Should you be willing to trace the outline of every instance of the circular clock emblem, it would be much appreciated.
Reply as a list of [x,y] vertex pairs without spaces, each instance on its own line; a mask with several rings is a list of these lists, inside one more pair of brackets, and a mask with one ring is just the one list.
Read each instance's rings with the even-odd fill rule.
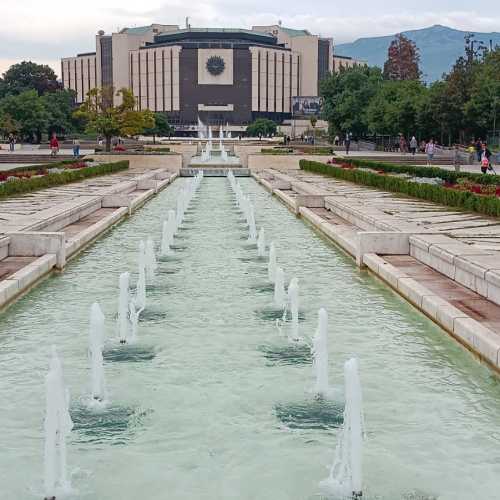
[[207,69],[210,74],[214,76],[217,76],[223,73],[225,68],[225,63],[223,58],[219,56],[212,56],[207,60],[206,67]]

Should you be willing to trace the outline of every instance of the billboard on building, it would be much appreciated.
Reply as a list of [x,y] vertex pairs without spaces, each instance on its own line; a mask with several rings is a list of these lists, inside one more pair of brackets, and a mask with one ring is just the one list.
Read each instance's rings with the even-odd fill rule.
[[321,111],[322,103],[320,97],[294,96],[292,99],[292,113],[294,117],[308,117],[314,116],[319,117]]

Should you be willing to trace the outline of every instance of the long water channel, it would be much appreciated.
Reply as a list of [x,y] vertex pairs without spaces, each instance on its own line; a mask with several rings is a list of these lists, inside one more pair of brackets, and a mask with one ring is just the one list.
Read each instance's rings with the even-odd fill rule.
[[[113,229],[68,265],[64,273],[50,277],[0,316],[0,490],[4,500],[42,499],[44,386],[51,346],[56,344],[64,363],[65,382],[70,388],[75,427],[68,443],[68,464],[75,493],[71,498],[109,500],[162,499],[231,500],[296,500],[322,498],[318,483],[327,476],[340,429],[328,405],[314,400],[310,349],[292,344],[280,334],[269,310],[272,300],[265,264],[246,240],[247,232],[226,180],[205,178],[180,233],[174,258],[160,263],[156,285],[147,292],[149,313],[139,327],[139,344],[121,347],[115,342],[119,274],[130,270],[135,283],[139,240],[152,236],[159,243],[162,223],[184,181],[180,179],[123,224]],[[249,178],[239,182],[254,201],[257,223],[275,243],[279,265],[285,269],[286,281],[299,277],[301,309],[300,335],[313,336],[320,306],[329,312],[330,383],[343,393],[343,363],[352,356],[359,358],[364,401],[364,498],[466,500],[499,498],[500,456],[500,386],[497,379],[441,330],[317,234]],[[81,409],[89,392],[88,343],[89,308],[97,300],[106,315],[107,350],[104,365],[112,410],[98,418]]]

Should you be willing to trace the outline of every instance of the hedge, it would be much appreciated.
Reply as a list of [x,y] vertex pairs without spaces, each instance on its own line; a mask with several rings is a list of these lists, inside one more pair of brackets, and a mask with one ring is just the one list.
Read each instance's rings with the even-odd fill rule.
[[500,216],[500,197],[479,195],[474,193],[446,188],[438,185],[421,184],[397,177],[382,175],[360,169],[345,169],[331,165],[305,160],[300,160],[300,169],[317,173],[395,193],[401,194],[444,205],[492,216]]
[[274,149],[268,148],[262,148],[261,150],[261,154],[272,155],[291,155],[295,154],[293,148],[272,148]]
[[59,173],[51,173],[37,177],[32,177],[28,179],[15,179],[7,181],[0,185],[0,198],[10,196],[16,194],[21,194],[31,192],[37,190],[65,184],[82,180],[88,178],[109,174],[128,169],[129,165],[129,161],[120,161],[112,163],[101,164],[73,170],[69,170]]
[[500,186],[500,175],[487,175],[480,173],[458,172],[437,167],[398,165],[375,161],[351,158],[344,158],[339,161],[361,168],[368,168],[376,170],[381,170],[388,173],[393,173],[408,174],[412,176],[428,178],[440,178],[447,182],[454,184],[460,179],[468,179],[478,184],[487,185],[496,185]]
[[92,158],[79,158],[81,159],[76,158],[71,160],[63,160],[58,162],[54,162],[45,164],[41,164],[29,165],[20,167],[16,167],[6,170],[2,171],[2,173],[12,174],[16,173],[29,172],[33,171],[42,172],[52,168],[63,168],[68,165],[81,162],[89,163],[95,160]]

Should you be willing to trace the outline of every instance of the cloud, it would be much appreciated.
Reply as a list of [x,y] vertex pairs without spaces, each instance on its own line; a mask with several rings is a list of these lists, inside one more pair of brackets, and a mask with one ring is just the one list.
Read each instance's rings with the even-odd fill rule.
[[440,0],[438,8],[436,0],[423,0],[414,7],[404,7],[396,0],[385,0],[384,13],[380,13],[379,4],[365,0],[359,0],[355,10],[350,3],[335,4],[329,0],[314,0],[314,7],[295,0],[276,0],[272,4],[267,0],[254,0],[250,2],[240,2],[232,0],[169,0],[143,0],[139,3],[128,0],[86,0],[84,9],[79,9],[78,15],[72,15],[72,8],[66,0],[52,0],[50,10],[37,0],[23,0],[12,4],[2,12],[2,19],[0,72],[4,71],[9,62],[27,59],[49,62],[58,73],[60,58],[95,49],[94,35],[100,28],[110,33],[126,26],[148,25],[154,22],[183,25],[188,15],[193,26],[228,27],[238,27],[249,28],[253,25],[277,23],[280,19],[285,26],[308,29],[312,32],[334,38],[335,43],[349,42],[361,37],[388,35],[411,29],[415,29],[440,24],[467,31],[494,31],[500,24],[500,16],[484,16],[481,12],[495,12],[493,0],[477,0],[471,8],[465,0]]

